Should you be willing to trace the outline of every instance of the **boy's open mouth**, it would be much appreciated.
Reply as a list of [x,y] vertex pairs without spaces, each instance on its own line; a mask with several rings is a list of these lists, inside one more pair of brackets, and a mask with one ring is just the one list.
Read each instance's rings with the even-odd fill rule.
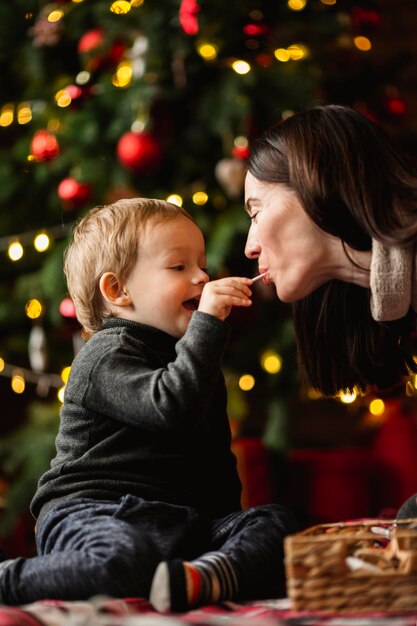
[[200,300],[196,298],[192,298],[183,302],[183,305],[185,309],[194,311],[198,309],[199,301]]

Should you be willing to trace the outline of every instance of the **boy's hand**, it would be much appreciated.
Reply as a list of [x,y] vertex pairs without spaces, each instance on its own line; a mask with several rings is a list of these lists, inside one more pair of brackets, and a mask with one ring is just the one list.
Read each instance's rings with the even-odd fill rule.
[[252,279],[244,277],[227,277],[206,283],[202,292],[198,308],[199,311],[207,313],[216,317],[221,320],[225,320],[230,313],[233,306],[250,306],[252,303],[250,299],[252,292],[249,286],[252,282]]

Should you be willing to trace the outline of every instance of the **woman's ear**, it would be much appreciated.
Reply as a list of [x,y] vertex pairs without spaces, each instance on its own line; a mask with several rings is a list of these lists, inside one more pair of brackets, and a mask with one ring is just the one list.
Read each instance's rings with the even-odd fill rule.
[[100,279],[99,285],[101,293],[103,297],[110,306],[119,306],[123,307],[131,305],[131,299],[129,294],[125,290],[122,283],[115,273],[111,272],[105,272]]

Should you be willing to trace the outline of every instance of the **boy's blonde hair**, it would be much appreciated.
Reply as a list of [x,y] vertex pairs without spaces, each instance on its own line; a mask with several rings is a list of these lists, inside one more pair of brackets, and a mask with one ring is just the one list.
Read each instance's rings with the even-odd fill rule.
[[104,318],[110,315],[100,291],[99,284],[101,276],[106,272],[113,272],[122,280],[128,277],[136,261],[138,252],[138,238],[148,224],[166,221],[182,215],[194,221],[190,214],[183,208],[161,200],[142,198],[120,200],[112,204],[96,207],[89,211],[74,228],[72,241],[64,254],[64,271],[69,292],[75,306],[77,318],[83,327],[85,334],[89,336],[101,328]]

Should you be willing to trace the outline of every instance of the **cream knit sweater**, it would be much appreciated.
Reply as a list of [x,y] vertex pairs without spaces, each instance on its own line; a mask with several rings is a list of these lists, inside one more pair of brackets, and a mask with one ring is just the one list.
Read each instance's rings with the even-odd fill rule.
[[415,273],[416,251],[414,246],[406,248],[387,247],[377,240],[372,241],[372,253],[370,271],[371,311],[373,318],[377,321],[393,321],[406,315],[411,305],[417,311],[417,288],[415,284]]

